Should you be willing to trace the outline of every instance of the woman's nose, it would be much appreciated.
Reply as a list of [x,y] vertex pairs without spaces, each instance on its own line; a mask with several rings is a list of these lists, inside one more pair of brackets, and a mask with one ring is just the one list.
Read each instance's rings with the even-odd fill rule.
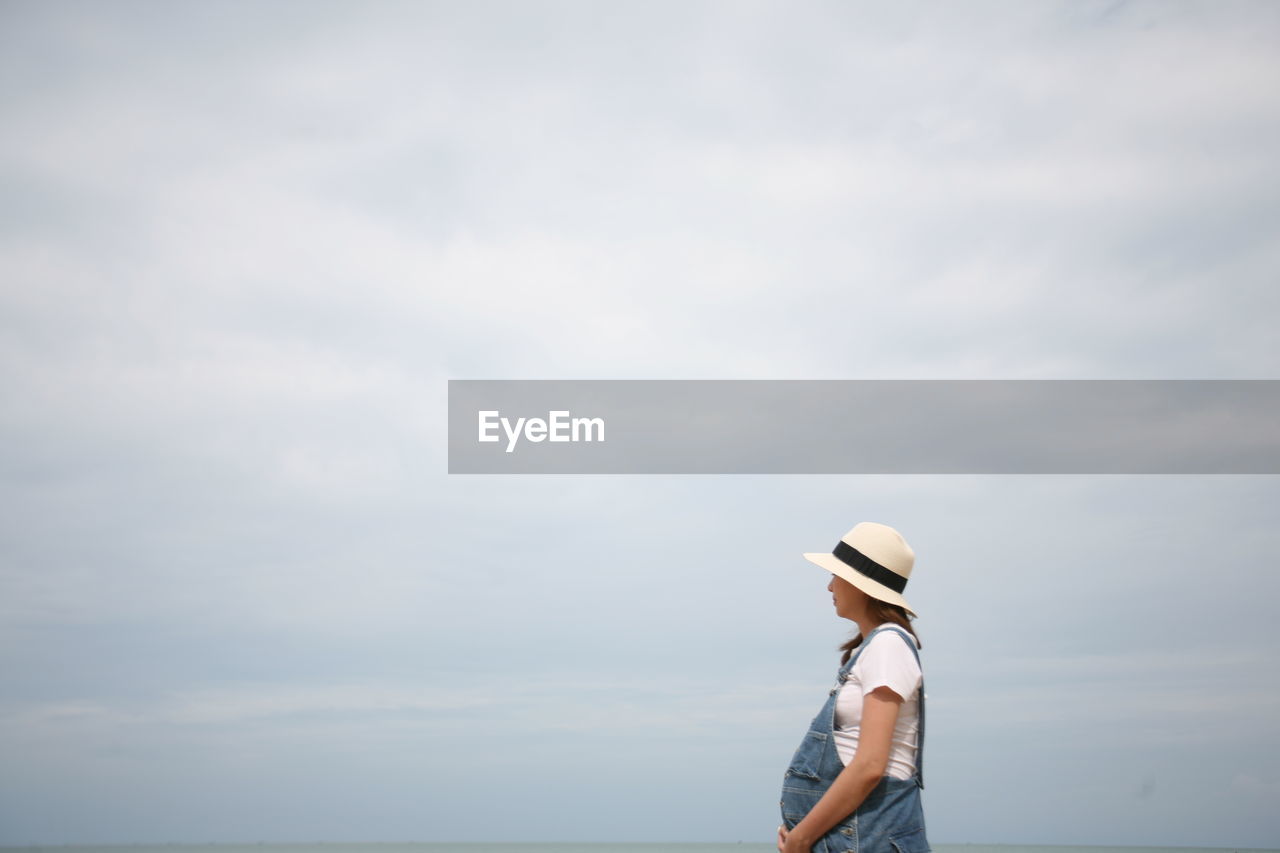
[[834,576],[829,582],[826,588],[829,591],[834,591]]

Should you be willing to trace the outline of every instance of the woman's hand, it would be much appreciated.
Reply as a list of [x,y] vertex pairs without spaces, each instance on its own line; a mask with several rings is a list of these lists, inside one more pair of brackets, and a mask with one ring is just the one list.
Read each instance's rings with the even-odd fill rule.
[[804,833],[795,831],[802,828],[798,826],[790,830],[780,825],[778,833],[778,853],[811,853],[813,841],[805,841]]

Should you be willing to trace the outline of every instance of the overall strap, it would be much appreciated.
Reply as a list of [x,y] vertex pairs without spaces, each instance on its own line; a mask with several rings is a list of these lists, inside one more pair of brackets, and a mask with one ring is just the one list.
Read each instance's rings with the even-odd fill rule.
[[[925,696],[923,674],[919,691],[918,712],[918,730],[915,780],[920,789],[924,789],[923,763],[925,732]],[[882,631],[889,630],[901,636],[915,656],[918,665],[920,665],[919,653],[915,641],[908,631],[894,624],[885,624],[874,629],[864,640],[861,646],[865,650],[871,638]]]

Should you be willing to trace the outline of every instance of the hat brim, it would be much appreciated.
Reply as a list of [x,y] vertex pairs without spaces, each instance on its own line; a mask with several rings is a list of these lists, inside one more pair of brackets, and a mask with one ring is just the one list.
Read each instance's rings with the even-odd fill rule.
[[918,616],[901,594],[861,574],[850,567],[830,553],[803,553],[803,557],[810,562],[847,581],[868,595],[879,600],[902,607],[913,616]]

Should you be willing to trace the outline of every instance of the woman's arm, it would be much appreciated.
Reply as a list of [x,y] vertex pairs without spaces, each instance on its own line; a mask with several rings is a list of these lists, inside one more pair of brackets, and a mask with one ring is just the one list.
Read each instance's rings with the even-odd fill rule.
[[893,732],[903,699],[890,688],[881,686],[864,696],[857,748],[853,757],[811,811],[790,831],[780,831],[778,848],[783,853],[809,853],[813,844],[833,827],[855,811],[884,775],[890,752]]

